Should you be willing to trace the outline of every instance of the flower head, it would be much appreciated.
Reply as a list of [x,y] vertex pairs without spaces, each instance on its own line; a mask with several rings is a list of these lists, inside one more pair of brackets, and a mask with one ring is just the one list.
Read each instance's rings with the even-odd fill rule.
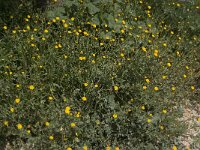
[[70,111],[70,109],[71,109],[68,105],[65,109],[65,113],[68,114],[72,113]]
[[116,91],[120,90],[119,89],[119,88],[116,84],[114,87],[115,92]]
[[10,123],[6,120],[2,123],[6,126],[8,126],[8,123]]
[[147,119],[147,122],[150,123],[151,123],[151,119]]
[[87,145],[84,145],[83,148],[83,150],[88,150],[88,149]]
[[177,147],[174,145],[172,148],[172,150],[177,150]]
[[20,102],[20,98],[16,98],[15,101],[16,104],[19,104]]
[[82,101],[87,101],[87,97],[83,96],[82,99]]
[[154,90],[157,91],[160,89],[158,87],[154,87]]
[[113,118],[116,119],[118,118],[118,115],[117,114],[113,114]]
[[49,101],[53,100],[53,98],[54,97],[50,96],[48,98]]
[[49,140],[54,140],[54,136],[52,134],[50,137],[49,135]]
[[49,122],[45,122],[45,126],[49,127],[48,126],[51,124]]
[[23,128],[22,124],[18,123],[20,124],[17,124],[17,129],[21,130]]
[[77,125],[75,123],[70,123],[72,124],[69,126],[74,127]]
[[30,85],[29,88],[30,90],[34,90],[36,88],[32,85]]

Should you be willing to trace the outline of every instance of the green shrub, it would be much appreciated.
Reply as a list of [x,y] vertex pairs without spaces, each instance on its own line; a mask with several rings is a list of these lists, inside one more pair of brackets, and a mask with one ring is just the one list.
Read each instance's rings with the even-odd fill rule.
[[[65,149],[70,147],[74,149],[105,149],[110,147],[114,149],[168,149],[175,145],[184,148],[174,140],[184,132],[186,125],[178,119],[182,116],[184,101],[199,92],[194,81],[194,68],[197,63],[197,50],[200,39],[196,35],[184,32],[187,18],[180,27],[172,16],[164,20],[165,16],[159,15],[160,11],[156,12],[155,2],[149,3],[137,1],[101,1],[87,2],[66,0],[47,12],[46,18],[39,15],[27,15],[22,26],[17,26],[2,24],[2,33],[3,37],[0,43],[0,69],[1,109],[0,120],[0,134],[7,139],[12,139],[11,143],[14,148],[19,148],[23,145],[30,146],[26,149]],[[181,2],[182,11],[186,14],[186,7],[194,7]],[[178,13],[177,4],[172,11]],[[175,27],[170,24],[170,18],[174,23]],[[15,17],[10,20],[16,21]]]

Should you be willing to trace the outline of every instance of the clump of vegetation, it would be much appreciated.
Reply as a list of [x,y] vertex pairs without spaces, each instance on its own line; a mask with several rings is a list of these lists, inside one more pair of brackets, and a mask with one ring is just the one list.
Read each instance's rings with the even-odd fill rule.
[[191,97],[198,99],[199,88],[196,83],[199,60],[198,48],[200,39],[198,34],[200,26],[196,16],[199,16],[199,6],[195,1],[183,2],[172,0],[157,3],[153,1],[123,1],[119,0],[113,1],[106,0],[102,1],[72,1],[68,0],[58,1],[54,0],[43,14],[27,14],[21,18],[12,15],[6,21],[1,23],[0,60],[0,96],[1,100],[0,129],[1,136],[9,141],[15,149],[25,145],[30,149],[81,149],[85,150],[92,149],[120,150],[127,149],[184,149],[185,147],[176,141],[176,137],[184,133],[186,125],[178,119],[182,116],[184,102]]

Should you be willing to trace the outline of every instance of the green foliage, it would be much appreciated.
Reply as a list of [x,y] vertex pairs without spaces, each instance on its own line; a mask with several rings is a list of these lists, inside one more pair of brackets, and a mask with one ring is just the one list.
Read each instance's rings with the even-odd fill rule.
[[[25,145],[29,149],[66,149],[70,147],[76,149],[111,149],[171,149],[174,144],[178,147],[184,147],[179,143],[174,140],[185,131],[186,125],[178,119],[182,117],[185,100],[191,97],[197,98],[199,93],[194,74],[197,68],[199,56],[198,52],[199,36],[192,32],[199,28],[194,17],[199,16],[196,4],[184,2],[180,3],[173,1],[155,2],[110,0],[96,1],[76,1],[64,0],[51,6],[49,11],[45,12],[47,16],[27,14],[20,25],[1,23],[2,37],[0,44],[0,96],[1,100],[0,109],[0,130],[1,136],[9,140],[15,150]],[[16,22],[15,16],[7,22]]]

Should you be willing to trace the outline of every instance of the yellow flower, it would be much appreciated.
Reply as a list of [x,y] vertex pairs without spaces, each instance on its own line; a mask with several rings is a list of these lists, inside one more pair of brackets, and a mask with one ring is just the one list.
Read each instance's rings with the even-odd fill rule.
[[142,47],[142,49],[144,52],[148,52],[147,51],[145,47]]
[[54,97],[50,96],[48,97],[49,101],[53,100],[53,98]]
[[124,54],[122,53],[119,55],[122,57],[124,57]]
[[85,31],[83,32],[84,36],[88,36],[89,34],[89,33]]
[[162,111],[165,115],[167,112],[167,110],[163,109]]
[[154,56],[157,57],[158,57],[159,50],[158,52],[158,50],[154,50]]
[[77,118],[81,117],[80,116],[80,112],[77,112],[76,115]]
[[83,148],[83,150],[88,150],[88,149],[87,145],[84,145]]
[[12,113],[15,111],[13,107],[11,107],[10,110]]
[[174,87],[171,88],[173,92],[174,91],[177,89]]
[[5,120],[3,123],[5,126],[8,126],[8,121]]
[[118,115],[117,114],[113,114],[113,118],[116,119],[118,118]]
[[7,26],[4,26],[3,29],[6,30],[7,30]]
[[16,84],[16,87],[19,88],[20,86],[20,84]]
[[125,29],[124,31],[122,28],[121,33],[125,33]]
[[30,26],[29,25],[26,27],[28,31],[29,29],[30,31]]
[[190,87],[192,88],[190,89],[195,90],[195,87],[193,86]]
[[162,78],[165,79],[168,77],[164,75],[163,74]]
[[81,57],[83,56],[79,57],[79,60],[86,60],[86,57]]
[[154,90],[157,91],[160,89],[158,87],[154,87]]
[[68,105],[65,109],[65,113],[68,114],[70,114],[70,109],[71,109]]
[[95,84],[95,88],[98,88],[98,84]]
[[71,149],[73,148],[69,147],[65,150],[73,150]]
[[32,48],[33,47],[37,46],[35,44],[31,44]]
[[167,63],[167,66],[170,67],[171,67],[171,63]]
[[87,101],[87,99],[84,95],[82,98],[82,101]]
[[16,104],[19,104],[20,103],[20,99],[18,98],[16,98],[15,101]]
[[148,79],[145,80],[147,81],[145,82],[150,83],[150,80]]
[[77,125],[75,123],[71,123],[71,127],[75,127]]
[[32,85],[30,85],[29,88],[30,90],[34,90],[36,88]]
[[76,19],[73,17],[72,16],[71,21],[74,21]]
[[49,122],[45,122],[45,126],[49,126],[51,124]]
[[57,17],[54,19],[59,20],[60,20],[60,17]]
[[168,45],[165,43],[163,43],[163,46],[166,47]]
[[58,45],[53,46],[57,49],[59,48]]
[[120,90],[119,89],[119,88],[116,84],[114,87],[115,92],[116,91]]
[[67,59],[69,57],[66,55],[64,55],[64,58]]
[[48,30],[46,29],[45,28],[44,33],[48,33]]
[[199,122],[200,122],[200,117],[196,120]]
[[160,129],[163,130],[164,128],[164,126],[160,125]]
[[172,150],[177,150],[177,147],[174,145],[172,148]]
[[143,89],[146,90],[147,88],[147,86],[143,86]]
[[145,110],[145,106],[141,106],[141,109],[144,110]]
[[96,24],[92,24],[92,27],[95,28],[96,28]]
[[19,130],[23,128],[22,124],[18,123],[20,124],[17,124],[17,127]]
[[30,134],[32,132],[29,130],[27,130],[27,133]]
[[62,45],[60,44],[57,45],[59,46],[57,47],[62,48]]
[[111,147],[110,146],[106,146],[106,150],[111,150]]
[[51,134],[51,136],[49,136],[49,140],[54,140],[54,138]]
[[115,146],[115,150],[119,150],[121,149],[117,146],[116,148]]
[[12,33],[15,34],[16,32],[16,30],[13,30]]
[[151,123],[151,119],[147,119],[147,122],[150,123]]
[[63,26],[65,27],[63,28],[67,28],[68,26],[69,25],[65,23]]
[[88,85],[87,81],[86,83],[85,81],[84,86],[87,87]]
[[186,78],[187,78],[187,75],[184,74],[183,77]]

